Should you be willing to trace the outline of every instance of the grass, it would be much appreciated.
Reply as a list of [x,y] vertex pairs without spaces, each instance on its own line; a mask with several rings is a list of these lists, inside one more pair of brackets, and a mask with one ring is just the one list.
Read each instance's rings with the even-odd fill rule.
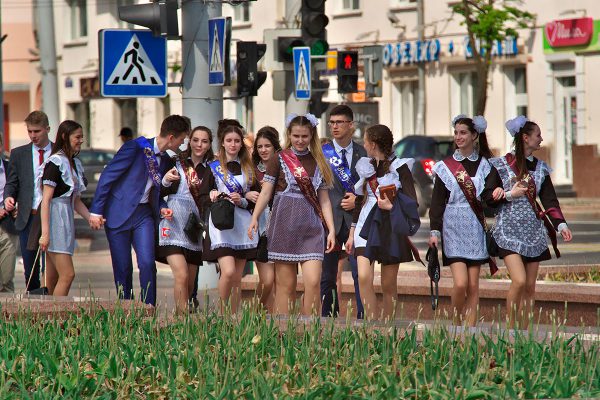
[[165,323],[162,319],[130,315],[121,309],[113,313],[102,311],[70,316],[63,320],[45,320],[23,313],[13,320],[0,320],[0,398],[206,398],[210,399],[241,398],[267,399],[274,398],[382,398],[456,398],[460,399],[600,397],[600,347],[598,342],[585,342],[577,335],[564,339],[557,336],[540,341],[519,332],[510,338],[503,334],[456,335],[440,327],[418,333],[417,329],[354,327],[339,327],[317,320],[308,324],[293,318],[281,324],[245,307],[236,319],[210,313]]

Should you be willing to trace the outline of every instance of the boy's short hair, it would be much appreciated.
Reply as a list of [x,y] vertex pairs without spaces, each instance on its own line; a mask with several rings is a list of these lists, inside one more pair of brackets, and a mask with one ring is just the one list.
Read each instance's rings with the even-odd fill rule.
[[341,115],[346,117],[351,121],[353,121],[353,112],[351,108],[349,106],[345,105],[337,105],[331,110],[329,114],[330,116],[335,115]]
[[179,115],[170,115],[164,119],[161,125],[160,134],[161,137],[167,137],[170,133],[178,137],[184,134],[187,135],[191,128],[189,123],[189,119]]
[[28,115],[24,121],[26,124],[40,126],[45,128],[49,127],[49,120],[47,114],[42,111],[37,110],[32,112]]

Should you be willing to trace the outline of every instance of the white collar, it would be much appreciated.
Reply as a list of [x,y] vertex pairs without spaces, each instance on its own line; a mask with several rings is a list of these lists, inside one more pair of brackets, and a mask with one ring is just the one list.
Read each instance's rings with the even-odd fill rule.
[[347,147],[343,147],[337,143],[337,142],[335,139],[331,142],[333,142],[336,152],[341,153],[341,149],[345,149],[347,153],[351,153],[353,149],[353,143],[352,139]]
[[[534,160],[534,156],[532,153],[530,156],[526,157],[527,161],[533,162]],[[512,155],[516,157],[515,151],[511,151]]]
[[233,162],[237,163],[241,165],[241,160],[240,162],[239,156],[237,157],[233,160],[229,161],[226,161],[226,163]]
[[157,138],[154,138],[154,143],[153,150],[156,155],[160,155],[161,152],[159,148],[158,149]]
[[479,158],[479,154],[477,150],[474,150],[469,156],[465,157],[465,156],[461,154],[460,150],[456,149],[453,155],[453,158],[457,161],[461,162],[466,159],[473,162],[478,160]]
[[32,143],[33,148],[37,151],[42,150],[44,150],[46,152],[51,150],[51,142],[47,142],[49,143],[44,147],[43,148],[36,145]]

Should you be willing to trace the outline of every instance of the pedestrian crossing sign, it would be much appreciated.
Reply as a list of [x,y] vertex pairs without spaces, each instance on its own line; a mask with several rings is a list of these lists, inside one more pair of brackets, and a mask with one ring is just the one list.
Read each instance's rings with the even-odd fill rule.
[[294,47],[293,50],[294,74],[295,90],[295,96],[297,100],[310,100],[311,92],[311,70],[310,47]]
[[166,37],[155,37],[150,30],[103,29],[99,31],[100,71],[101,95],[105,97],[165,97],[167,93],[167,66]]
[[231,17],[220,17],[209,19],[208,24],[209,33],[208,31],[209,57],[208,63],[209,65],[208,84],[216,86],[225,86],[229,85],[230,67],[229,61],[231,29]]

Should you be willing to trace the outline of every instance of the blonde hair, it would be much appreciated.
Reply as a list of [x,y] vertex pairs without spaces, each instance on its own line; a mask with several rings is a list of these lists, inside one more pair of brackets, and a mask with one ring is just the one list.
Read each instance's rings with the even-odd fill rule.
[[235,133],[239,135],[241,140],[241,147],[238,155],[243,173],[246,175],[246,183],[249,187],[254,181],[254,167],[248,150],[244,143],[244,131],[239,124],[222,123],[220,120],[217,133],[219,144],[219,151],[217,157],[223,172],[225,179],[228,179],[227,160],[226,153],[223,145],[225,136],[230,133]]
[[312,137],[309,146],[310,151],[317,163],[317,165],[325,182],[330,187],[333,183],[333,174],[328,162],[326,160],[322,150],[321,141],[318,136],[316,128],[308,119],[303,116],[297,116],[291,120],[286,131],[286,139],[284,148],[288,149],[291,148],[291,131],[294,126],[301,126],[306,127],[310,130]]

